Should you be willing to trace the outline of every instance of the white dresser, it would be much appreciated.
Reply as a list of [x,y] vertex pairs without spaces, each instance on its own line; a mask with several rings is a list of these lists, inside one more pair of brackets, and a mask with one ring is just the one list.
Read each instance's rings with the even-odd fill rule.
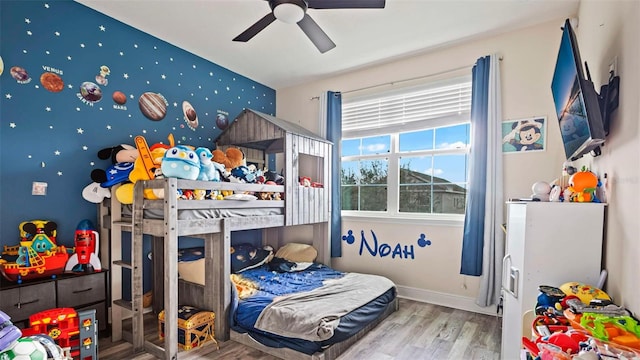
[[[515,360],[520,359],[523,317],[524,312],[535,309],[539,285],[559,286],[567,282],[576,281],[596,286],[600,276],[603,241],[604,204],[592,203],[522,202],[507,202],[508,215],[506,249],[503,261],[502,295],[503,299],[502,360]],[[529,331],[525,336],[531,336]]]

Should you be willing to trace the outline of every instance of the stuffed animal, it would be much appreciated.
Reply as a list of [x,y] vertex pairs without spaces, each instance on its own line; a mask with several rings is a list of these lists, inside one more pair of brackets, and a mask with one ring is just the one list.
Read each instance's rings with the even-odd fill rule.
[[224,165],[226,170],[229,172],[233,169],[239,166],[246,165],[245,160],[244,154],[241,149],[230,147],[224,151],[217,149],[212,152],[213,157],[212,159],[213,161]]
[[161,168],[164,176],[184,179],[195,180],[197,179],[200,172],[200,161],[198,156],[192,148],[182,145],[177,145],[167,150],[162,160]]
[[[158,143],[148,148],[145,138],[141,136],[136,136],[136,143],[139,148],[138,151],[144,156],[139,156],[133,164],[133,168],[129,174],[129,179],[130,183],[125,183],[116,190],[115,194],[118,201],[124,204],[133,204],[134,183],[140,180],[150,180],[162,177],[161,162],[164,155],[168,148],[172,147],[174,143],[173,137],[170,133],[169,138],[169,145]],[[163,198],[163,189],[145,189],[144,194],[145,198],[150,199],[158,199]]]
[[91,172],[90,177],[93,182],[84,188],[82,194],[83,198],[88,201],[94,203],[99,203],[111,196],[110,187],[114,185],[128,181],[128,175],[132,168],[134,162],[138,156],[138,152],[136,148],[127,144],[122,144],[105,148],[98,151],[97,155],[100,160],[110,160],[111,164],[106,170],[100,169],[95,169]]
[[204,147],[198,147],[195,151],[200,161],[200,172],[198,176],[197,180],[210,181],[220,181],[220,177],[226,170],[223,164],[218,163],[212,160],[213,156],[210,150]]

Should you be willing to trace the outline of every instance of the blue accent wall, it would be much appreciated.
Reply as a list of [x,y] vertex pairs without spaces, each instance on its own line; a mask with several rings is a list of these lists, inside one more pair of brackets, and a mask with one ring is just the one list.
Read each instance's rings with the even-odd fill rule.
[[[16,245],[19,240],[18,224],[24,220],[43,219],[55,221],[58,225],[58,244],[72,246],[76,227],[83,218],[96,223],[96,205],[83,199],[81,190],[92,182],[90,175],[93,169],[106,169],[111,163],[96,156],[99,149],[125,143],[132,145],[134,136],[144,135],[150,145],[159,142],[167,143],[168,134],[173,134],[177,143],[214,148],[214,141],[220,132],[220,118],[231,120],[246,107],[275,115],[275,90],[201,58],[75,2],[69,1],[4,1],[0,2],[0,54],[2,67],[0,79],[0,245]],[[166,115],[160,120],[151,120],[142,114],[137,100],[146,92],[161,94],[166,101]],[[46,196],[32,196],[32,182],[48,183]],[[182,107],[185,101],[196,111],[198,124],[188,120]],[[113,100],[117,91],[125,95],[126,103],[120,104]]]

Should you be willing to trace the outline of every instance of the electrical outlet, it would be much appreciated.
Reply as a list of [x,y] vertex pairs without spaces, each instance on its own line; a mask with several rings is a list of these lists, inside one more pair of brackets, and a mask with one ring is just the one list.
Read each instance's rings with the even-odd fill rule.
[[616,55],[611,61],[609,64],[609,74],[617,75],[618,71],[617,68],[618,58]]
[[32,195],[35,195],[42,196],[46,195],[48,184],[45,182],[33,182],[32,185]]

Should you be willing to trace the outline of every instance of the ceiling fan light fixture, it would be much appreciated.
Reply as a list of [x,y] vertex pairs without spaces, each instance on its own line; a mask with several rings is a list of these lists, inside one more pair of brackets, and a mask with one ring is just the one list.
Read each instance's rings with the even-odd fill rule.
[[305,12],[303,8],[295,4],[289,3],[280,3],[273,9],[273,13],[277,19],[286,23],[291,24],[297,23],[303,19]]

